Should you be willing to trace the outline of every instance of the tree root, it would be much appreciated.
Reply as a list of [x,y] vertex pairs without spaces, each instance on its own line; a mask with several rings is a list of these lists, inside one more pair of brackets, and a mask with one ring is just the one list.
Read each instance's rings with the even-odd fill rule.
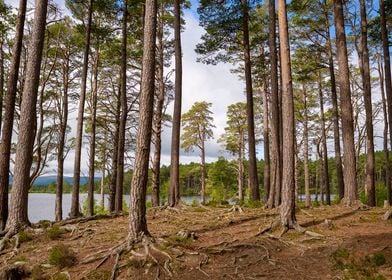
[[237,205],[233,205],[231,208],[226,211],[226,212],[231,213],[240,212],[238,213],[243,213],[245,212],[243,208],[241,206]]
[[[291,229],[303,234],[308,235],[312,237],[316,237],[320,238],[325,237],[324,235],[311,231],[307,230],[296,222],[295,224],[290,227],[286,226],[282,226],[281,233],[280,231],[279,237],[281,237]],[[281,226],[280,221],[279,219],[274,219],[276,220],[272,221],[270,225],[262,229],[261,230],[260,228],[258,233],[256,233],[255,237],[261,235],[265,234],[267,232],[272,231],[280,227]]]
[[388,220],[392,218],[392,208],[386,212],[383,216],[382,219],[384,220]]
[[[111,278],[112,280],[116,279],[118,270],[120,266],[121,256],[129,253],[131,256],[131,258],[142,259],[144,264],[150,259],[152,263],[158,266],[158,269],[164,271],[169,277],[173,277],[171,265],[172,257],[167,253],[159,249],[155,246],[155,242],[152,238],[147,236],[144,236],[139,240],[131,242],[127,241],[122,242],[112,248],[101,250],[93,254],[86,257],[82,262],[82,264],[92,263],[99,260],[99,263],[95,266],[95,270],[96,269],[103,265],[106,261],[115,256],[115,263],[112,269]],[[155,255],[154,257],[154,252],[159,254],[164,257],[165,261],[159,260]],[[145,250],[142,252],[138,252],[143,248]],[[156,273],[159,275],[160,271]]]

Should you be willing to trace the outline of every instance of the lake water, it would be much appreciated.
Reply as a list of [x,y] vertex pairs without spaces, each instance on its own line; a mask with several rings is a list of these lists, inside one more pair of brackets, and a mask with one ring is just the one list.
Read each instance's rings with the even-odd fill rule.
[[[28,215],[30,222],[35,223],[41,220],[48,220],[53,221],[55,218],[54,212],[55,206],[55,194],[41,193],[29,193],[28,211]],[[71,207],[71,194],[63,194],[63,218],[67,217]],[[190,205],[194,199],[198,203],[200,200],[200,196],[185,196],[180,199],[186,203]],[[80,205],[83,206],[83,201],[87,198],[87,194],[83,193],[84,194],[80,194]],[[129,206],[130,196],[128,195],[124,195],[124,199]],[[101,199],[100,195],[98,193],[95,197],[96,202],[99,203]],[[106,194],[105,199],[105,208],[108,204],[108,197]],[[147,201],[151,201],[151,197],[149,194],[147,197]]]

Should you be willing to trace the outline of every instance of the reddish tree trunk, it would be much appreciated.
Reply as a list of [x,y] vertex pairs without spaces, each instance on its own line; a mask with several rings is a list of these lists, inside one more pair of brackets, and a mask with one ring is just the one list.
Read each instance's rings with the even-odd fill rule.
[[137,136],[136,153],[133,176],[132,179],[130,208],[129,211],[129,234],[128,238],[130,243],[139,241],[144,235],[148,235],[146,216],[146,193],[147,189],[149,157],[150,151],[152,129],[153,109],[155,78],[155,58],[157,18],[157,0],[146,0],[145,7],[144,40],[142,66],[143,64],[142,75],[141,92],[139,97],[140,109],[139,127]]
[[349,75],[349,69],[344,22],[342,0],[334,0],[334,10],[336,34],[337,54],[339,69],[339,75],[341,107],[341,115],[343,136],[343,140],[344,158],[343,156],[344,166],[343,173],[345,189],[344,194],[344,203],[349,205],[355,202],[358,198],[357,190],[356,169],[355,147],[354,142],[353,115],[351,100],[351,95]]
[[26,73],[27,80],[24,88],[22,101],[19,128],[19,133],[15,161],[13,188],[11,199],[9,218],[6,225],[6,229],[12,234],[18,231],[23,227],[28,225],[27,211],[28,203],[28,192],[30,184],[30,170],[33,158],[33,149],[35,132],[34,129],[34,123],[36,116],[36,110],[40,72],[45,32],[47,6],[48,0],[36,1],[32,34],[29,48],[29,52]]
[[175,46],[175,90],[174,105],[171,149],[170,181],[169,204],[171,207],[178,205],[180,201],[179,167],[180,147],[181,112],[182,94],[182,61],[181,38],[181,11],[180,0],[174,0],[174,32],[175,38],[174,42]]
[[7,90],[4,99],[4,117],[2,118],[3,122],[0,147],[0,230],[4,229],[8,215],[8,199],[9,177],[9,173],[11,150],[12,135],[17,87],[22,47],[27,0],[20,0],[15,37],[15,42],[12,51],[12,58],[7,83]]

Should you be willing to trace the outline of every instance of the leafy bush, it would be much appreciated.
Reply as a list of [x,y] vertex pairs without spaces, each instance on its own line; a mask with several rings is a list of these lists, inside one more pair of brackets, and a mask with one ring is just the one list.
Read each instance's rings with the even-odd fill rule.
[[68,267],[72,266],[76,263],[77,259],[75,253],[70,249],[62,243],[58,243],[60,244],[55,245],[50,249],[49,254],[48,260],[51,265],[54,265],[60,268]]

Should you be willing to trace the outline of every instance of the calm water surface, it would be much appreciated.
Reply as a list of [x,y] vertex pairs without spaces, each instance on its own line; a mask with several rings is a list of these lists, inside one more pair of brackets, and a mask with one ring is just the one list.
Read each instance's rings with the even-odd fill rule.
[[[30,222],[34,223],[43,220],[49,220],[53,221],[55,218],[54,212],[55,206],[55,194],[41,193],[29,193],[28,214]],[[63,218],[67,217],[71,207],[71,194],[63,194]],[[194,200],[199,203],[200,197],[198,196],[185,196],[181,198],[185,202],[190,204]],[[79,198],[81,207],[83,205],[83,201],[87,198],[87,194],[80,194]],[[129,195],[124,195],[124,199],[128,206],[130,199]],[[95,195],[96,203],[100,202],[101,198],[99,194]],[[105,196],[105,207],[108,203],[108,196]],[[150,195],[147,196],[147,201],[150,201],[151,199]]]

